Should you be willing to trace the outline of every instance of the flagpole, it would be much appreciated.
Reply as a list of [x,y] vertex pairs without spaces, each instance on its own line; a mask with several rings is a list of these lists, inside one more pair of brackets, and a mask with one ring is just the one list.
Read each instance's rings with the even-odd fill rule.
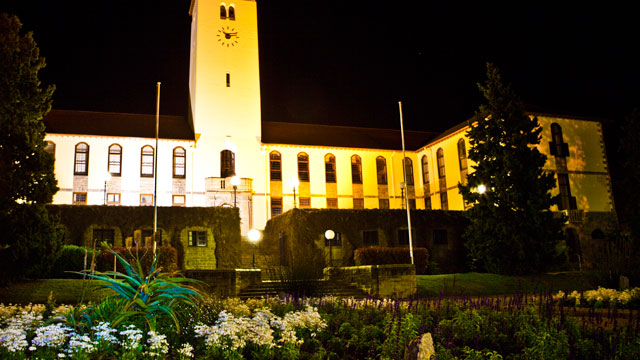
[[409,245],[411,264],[414,265],[414,256],[412,242],[412,232],[410,212],[408,198],[408,188],[407,177],[406,164],[405,145],[403,124],[403,120],[402,105],[400,100],[398,103],[399,107],[400,121],[401,130],[402,148],[403,157],[402,161],[403,169],[403,173],[405,188],[403,202],[404,200],[407,213],[408,231],[409,241]]
[[156,240],[157,226],[157,168],[158,148],[159,126],[159,117],[160,95],[160,90],[161,82],[157,82],[157,99],[156,106],[155,141],[154,164],[154,218],[153,241],[153,252],[155,256],[157,244]]

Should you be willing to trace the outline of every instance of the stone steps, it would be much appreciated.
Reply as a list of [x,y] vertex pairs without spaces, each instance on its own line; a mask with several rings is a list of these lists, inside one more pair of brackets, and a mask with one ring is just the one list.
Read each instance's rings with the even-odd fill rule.
[[290,295],[307,296],[324,296],[329,295],[341,297],[357,297],[362,298],[368,295],[356,287],[341,283],[320,279],[318,280],[294,281],[289,282],[273,281],[264,281],[259,284],[245,288],[240,292],[239,297],[243,299],[252,298],[282,296]]

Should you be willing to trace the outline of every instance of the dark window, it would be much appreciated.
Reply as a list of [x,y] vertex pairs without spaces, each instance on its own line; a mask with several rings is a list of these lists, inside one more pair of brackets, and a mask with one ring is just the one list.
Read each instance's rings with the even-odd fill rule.
[[[144,229],[142,230],[141,231],[141,235],[143,244],[146,243],[146,238],[151,238],[151,241],[153,241],[153,230],[151,229]],[[162,244],[162,230],[158,228],[157,233],[157,237],[158,239],[157,246],[161,246]]]
[[221,177],[226,178],[235,175],[235,153],[229,150],[224,150],[220,152],[221,162]]
[[108,162],[108,169],[109,173],[113,176],[121,176],[122,147],[117,144],[113,144],[109,147]]
[[230,87],[230,73],[226,73],[226,87]]
[[331,240],[325,238],[325,246],[342,246],[341,233],[337,232],[334,232],[335,235],[333,239]]
[[335,157],[331,154],[327,154],[325,157],[325,168],[326,182],[329,183],[336,183],[336,161]]
[[94,242],[98,245],[105,241],[109,244],[113,246],[114,245],[115,233],[113,229],[93,229],[93,238]]
[[384,157],[380,156],[376,158],[377,180],[378,185],[387,185],[387,175],[386,160]]
[[405,163],[406,173],[406,182],[408,186],[414,185],[414,176],[413,171],[412,160],[409,158],[405,158],[404,165]]
[[422,168],[423,180],[423,184],[428,185],[429,183],[429,174],[428,159],[426,155],[422,156]]
[[592,239],[597,240],[601,240],[605,239],[605,235],[603,231],[599,228],[596,228],[596,229],[592,231],[591,236]]
[[298,175],[299,181],[304,182],[309,182],[309,158],[307,154],[305,153],[301,153],[297,155],[298,163]]
[[448,244],[448,239],[447,230],[445,229],[434,229],[433,232],[433,236],[434,244],[438,244],[440,245],[444,244]]
[[441,207],[442,210],[448,210],[448,200],[447,193],[446,191],[440,193]]
[[379,199],[379,208],[382,209],[389,209],[389,199]]
[[74,192],[73,195],[73,204],[80,205],[86,205],[87,203],[87,193],[85,192]]
[[271,201],[271,216],[274,217],[278,215],[282,214],[282,198],[273,198],[272,196]]
[[224,5],[220,5],[220,18],[222,19],[226,19],[227,15],[226,7]]
[[354,198],[353,201],[353,208],[356,209],[364,209],[364,199],[360,198]]
[[188,236],[188,246],[206,247],[207,245],[207,235],[206,231],[189,231]]
[[561,127],[556,123],[551,123],[552,142],[549,143],[550,147],[550,154],[559,157],[565,157],[569,156],[568,144],[563,142],[563,136]]
[[50,141],[46,141],[46,144],[45,151],[50,154],[55,158],[55,147],[56,147],[55,143]]
[[281,169],[281,157],[280,153],[276,151],[272,151],[270,154],[270,180],[273,181],[280,181],[282,180]]
[[416,200],[414,199],[408,199],[409,203],[409,208],[412,209],[416,209]]
[[459,163],[459,167],[461,172],[467,170],[467,160],[465,144],[463,139],[460,139],[457,145],[458,149]]
[[153,177],[154,173],[154,151],[153,147],[147,145],[141,148],[141,177]]
[[440,147],[437,151],[437,158],[438,172],[438,176],[440,179],[445,178],[446,175],[445,170],[445,165],[443,149]]
[[336,198],[328,198],[326,199],[327,203],[327,208],[333,208],[337,209],[338,207],[338,199]]
[[425,202],[425,208],[426,210],[430,210],[432,209],[431,198],[430,196],[426,196],[424,200]]
[[310,198],[308,197],[300,197],[299,199],[301,209],[302,208],[310,208]]
[[[399,229],[397,230],[398,244],[401,245],[409,245],[409,233],[408,229]],[[415,236],[415,231],[414,234]]]
[[379,245],[378,232],[377,230],[366,230],[364,231],[363,232],[363,244],[365,247],[370,246],[377,246]]
[[74,175],[88,175],[89,146],[88,144],[84,143],[79,143],[75,146],[74,171]]
[[352,182],[354,184],[362,184],[362,175],[361,158],[357,155],[353,155],[351,158],[351,162]]
[[564,173],[557,173],[560,200],[559,209],[562,210],[577,209],[575,197],[572,197],[571,194],[570,184],[568,174]]
[[235,20],[235,10],[234,6],[229,6],[228,12],[228,16],[230,20]]
[[173,178],[186,178],[186,152],[184,148],[180,147],[176,147],[173,151]]

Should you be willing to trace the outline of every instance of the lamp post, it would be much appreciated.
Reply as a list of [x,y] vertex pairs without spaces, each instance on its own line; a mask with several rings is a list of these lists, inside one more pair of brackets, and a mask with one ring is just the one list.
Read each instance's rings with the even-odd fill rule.
[[234,207],[237,207],[237,188],[239,184],[240,186],[241,179],[236,175],[235,175],[231,177],[231,183],[233,187],[234,193]]
[[333,265],[332,252],[332,246],[333,240],[335,237],[335,233],[333,230],[329,229],[327,230],[326,230],[324,234],[325,238],[329,243],[330,251],[330,260],[329,258],[330,267],[334,266]]
[[402,204],[402,209],[405,209],[405,183],[401,181],[399,185],[401,190]]
[[296,208],[296,189],[299,185],[299,179],[296,177],[292,177],[289,181],[289,182],[293,189],[293,208]]
[[248,234],[248,237],[253,246],[252,267],[253,268],[255,268],[255,255],[257,243],[260,239],[261,235],[260,231],[255,229],[251,229]]

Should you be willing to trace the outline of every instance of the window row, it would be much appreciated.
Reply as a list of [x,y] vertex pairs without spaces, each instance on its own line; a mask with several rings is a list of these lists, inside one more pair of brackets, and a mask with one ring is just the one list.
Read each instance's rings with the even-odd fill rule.
[[[111,193],[105,192],[104,203],[106,205],[120,205],[121,199],[121,193]],[[74,192],[73,195],[72,201],[74,205],[87,205],[87,192]],[[139,201],[140,206],[154,206],[154,201],[153,194],[140,194]],[[185,206],[186,202],[186,195],[181,194],[179,195],[172,195],[172,206]]]
[[[74,166],[74,175],[88,175],[89,167],[89,154],[90,148],[87,143],[82,142],[75,145]],[[155,152],[153,146],[146,145],[141,148],[140,163],[140,177],[153,177],[155,168],[154,164],[155,158]],[[111,144],[108,149],[108,172],[113,176],[121,176],[122,172],[122,160],[123,148],[118,144]],[[186,150],[180,146],[173,149],[173,161],[172,165],[174,178],[186,178]],[[55,144],[51,143],[54,149]]]
[[235,20],[236,18],[234,5],[232,5],[226,6],[223,2],[220,6],[220,19],[224,19]]
[[[282,181],[282,161],[281,154],[277,151],[272,151],[269,156],[270,162],[270,177],[271,181]],[[301,153],[297,154],[298,175],[299,182],[310,182],[309,169],[309,156],[305,153]],[[330,153],[325,155],[325,181],[328,183],[337,183],[336,159],[334,155]],[[361,157],[356,155],[351,156],[351,178],[353,184],[363,184],[362,163]],[[376,159],[376,163],[377,185],[388,185],[386,159],[379,155]],[[458,143],[458,152],[459,166],[464,182],[467,172],[467,158],[464,140],[460,139]],[[444,179],[446,175],[445,170],[444,152],[441,147],[436,152],[437,156],[438,174],[439,179]],[[405,158],[404,164],[406,172],[406,179],[407,185],[414,185],[414,179],[413,164],[411,158]],[[422,158],[422,166],[423,184],[429,185],[429,169],[427,156],[425,154]]]
[[[106,242],[113,246],[115,243],[115,230],[112,228],[95,228],[92,235],[94,242],[99,243]],[[188,247],[208,247],[207,231],[192,230],[187,232],[188,240]],[[153,237],[153,230],[149,229],[141,229],[141,243],[135,245],[140,246],[144,245],[144,239]],[[159,242],[156,246],[162,246],[162,229],[157,229],[157,231]],[[134,239],[135,235],[130,238]]]

